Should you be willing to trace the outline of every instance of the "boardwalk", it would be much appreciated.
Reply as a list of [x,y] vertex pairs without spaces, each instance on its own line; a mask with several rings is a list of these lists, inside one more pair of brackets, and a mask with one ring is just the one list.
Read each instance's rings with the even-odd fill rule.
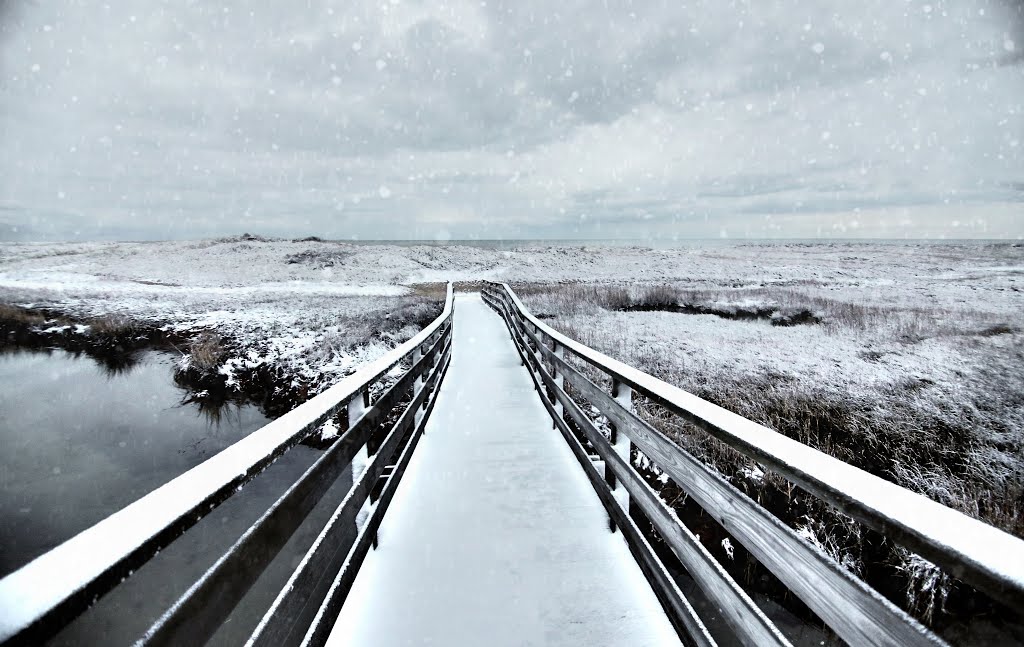
[[453,360],[422,440],[401,483],[379,534],[379,548],[367,557],[331,637],[332,645],[634,645],[678,645],[676,634],[621,537],[608,531],[606,512],[564,440],[553,428],[500,318],[483,304],[478,294],[456,298]]
[[[744,644],[789,647],[789,641],[706,547],[627,460],[630,443],[719,523],[755,559],[848,645],[936,647],[947,643],[679,446],[634,409],[636,396],[711,434],[741,454],[925,558],[1017,613],[1024,613],[1024,541],[712,404],[571,339],[532,315],[508,285],[486,282],[483,295],[455,297],[449,283],[442,313],[411,339],[225,450],[0,580],[0,646],[35,646],[75,626],[78,616],[104,622],[117,604],[103,608],[103,596],[131,576],[157,588],[168,585],[144,565],[166,559],[168,544],[197,525],[216,523],[223,513],[210,514],[275,461],[341,413],[348,428],[172,605],[159,615],[125,618],[117,627],[134,635],[140,622],[152,622],[140,645],[205,644],[245,611],[264,614],[247,643],[259,647],[290,645],[672,645]],[[300,561],[283,550],[338,482],[349,489]],[[280,563],[293,570],[272,604],[250,600],[254,584]],[[672,573],[682,566],[714,615],[710,628],[686,599]],[[627,513],[627,498],[672,553],[663,562]],[[592,419],[596,412],[615,426],[601,430]],[[582,361],[598,376],[597,383],[577,368]],[[247,626],[231,625],[240,637],[250,632]],[[619,529],[609,533],[606,513]]]

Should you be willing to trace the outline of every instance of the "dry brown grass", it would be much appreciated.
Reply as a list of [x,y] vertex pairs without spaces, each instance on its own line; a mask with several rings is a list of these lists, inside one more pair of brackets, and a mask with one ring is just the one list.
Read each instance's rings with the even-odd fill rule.
[[432,282],[428,283],[419,283],[409,286],[411,296],[443,300],[446,298],[447,284],[444,282]]
[[654,284],[656,285],[645,286],[639,289],[639,293],[637,301],[651,307],[671,307],[679,304],[685,299],[682,291],[669,285],[661,284]]
[[560,284],[516,284],[512,287],[534,313],[549,317],[566,317],[593,312],[595,308],[611,311],[634,309],[689,309],[691,313],[713,314],[731,319],[739,314],[770,313],[775,324],[786,324],[788,320],[820,324],[827,333],[857,339],[882,335],[894,340],[914,343],[931,337],[950,336],[994,336],[1017,333],[1021,328],[1006,320],[1005,316],[969,308],[930,308],[852,303],[802,291],[803,286],[726,289],[694,289],[665,284],[631,286],[577,283]]
[[512,288],[520,298],[528,299],[535,314],[558,315],[584,314],[596,308],[600,308],[611,311],[621,310],[629,307],[633,302],[629,289],[622,286],[593,285],[577,283],[565,284],[513,284]]
[[213,332],[204,332],[192,340],[189,347],[190,362],[191,366],[204,372],[211,371],[220,365],[226,354],[226,348],[220,335]]
[[88,321],[90,329],[90,334],[108,337],[115,337],[128,334],[133,334],[141,329],[139,322],[123,314],[111,314],[93,318]]
[[[588,346],[835,457],[1024,538],[1024,372],[1012,368],[1024,365],[1024,351],[1014,349],[1012,336],[1020,334],[1021,322],[971,308],[932,308],[850,303],[788,287],[691,290],[659,285],[625,287],[575,284],[524,286],[520,293],[528,308],[547,317],[551,326]],[[643,344],[635,344],[601,324],[601,310],[621,310],[624,303],[638,304],[648,299],[652,302],[727,306],[747,300],[780,309],[804,308],[821,318],[817,334],[862,342],[861,361],[879,361],[885,355],[872,347],[900,348],[930,340],[931,347],[955,349],[970,357],[988,353],[981,369],[958,368],[955,384],[943,386],[914,374],[857,391],[774,372],[744,374],[697,363],[686,366],[673,356]],[[753,481],[749,476],[756,464],[707,433],[638,396],[637,412],[692,455],[714,468],[788,524],[805,534],[853,571],[918,612],[921,617],[941,616],[948,592],[960,604],[975,604],[971,591],[936,576],[908,554],[769,471]],[[669,484],[664,493],[675,505],[686,506],[685,493]],[[582,366],[590,378],[599,383],[602,377]]]
[[444,292],[440,298],[417,296],[404,296],[396,300],[393,306],[386,310],[376,310],[341,318],[333,322],[335,330],[324,335],[321,340],[318,350],[320,361],[327,361],[337,354],[346,354],[361,346],[377,342],[383,342],[389,345],[396,345],[413,336],[436,319],[443,309]]
[[485,286],[487,282],[485,281],[458,281],[453,283],[453,288],[455,292],[468,293],[473,293],[481,291]]
[[40,313],[17,306],[6,304],[0,304],[0,320],[10,323],[30,326],[43,324],[48,320],[46,316]]

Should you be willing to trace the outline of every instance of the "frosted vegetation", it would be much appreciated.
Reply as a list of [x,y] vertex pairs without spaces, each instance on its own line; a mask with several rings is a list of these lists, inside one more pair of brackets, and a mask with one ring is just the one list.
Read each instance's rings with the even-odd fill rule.
[[[195,384],[239,391],[255,387],[277,391],[276,399],[291,406],[331,386],[358,366],[376,358],[413,335],[440,313],[443,292],[424,296],[394,284],[336,281],[322,268],[303,274],[304,263],[292,261],[287,247],[269,259],[265,253],[272,245],[256,236],[198,243],[26,246],[5,247],[0,283],[1,315],[9,323],[20,321],[35,331],[49,334],[44,341],[88,350],[114,342],[126,347],[134,341],[169,343],[180,355],[178,373]],[[195,396],[201,400],[209,392],[199,391]]]
[[[6,321],[22,318],[31,329],[67,338],[137,336],[157,330],[175,337],[183,371],[215,377],[240,390],[250,381],[270,380],[300,401],[411,336],[440,311],[443,280],[453,279],[469,290],[482,279],[510,281],[532,311],[556,328],[588,345],[756,421],[1019,536],[1024,534],[1024,248],[1019,244],[824,243],[820,244],[706,244],[658,249],[640,246],[532,245],[509,248],[366,244],[242,237],[196,242],[0,245],[0,295]],[[872,539],[873,535],[707,436],[641,401],[641,413],[848,567],[925,616],[960,615],[969,596],[922,558]],[[745,562],[743,547],[700,527],[709,549],[740,570]],[[683,514],[691,503],[668,479],[650,476]]]
[[[751,256],[728,277],[662,282],[616,282],[556,284],[520,283],[514,286],[529,309],[565,334],[642,370],[841,459],[1020,536],[1024,536],[1024,331],[1022,250],[1018,247],[968,247],[919,250],[868,248],[838,258],[818,278],[793,278],[804,268],[779,266],[777,255]],[[925,559],[894,546],[879,546],[858,523],[833,512],[705,433],[641,400],[640,412],[685,448],[713,466],[844,565],[894,596],[893,582],[900,581],[907,605],[930,621],[948,602],[952,583]],[[682,504],[686,500],[670,483],[662,493]],[[805,254],[820,257],[823,248],[810,248]],[[779,248],[784,257],[797,250]],[[734,551],[725,549],[726,564]],[[772,269],[753,277],[759,268]]]
[[[656,376],[848,461],[884,473],[900,483],[910,483],[931,497],[1024,535],[1024,520],[1019,514],[1024,391],[1024,349],[1021,345],[1024,315],[997,314],[983,310],[859,305],[835,301],[805,288],[735,289],[726,292],[674,290],[672,302],[723,313],[686,316],[661,311],[628,311],[646,301],[651,290],[663,299],[668,289],[569,286],[517,287],[529,306],[566,334]],[[788,311],[811,311],[819,324],[781,326],[775,314]],[[717,458],[704,433],[686,441],[709,459]],[[735,313],[760,309],[775,313],[764,318],[732,319]]]

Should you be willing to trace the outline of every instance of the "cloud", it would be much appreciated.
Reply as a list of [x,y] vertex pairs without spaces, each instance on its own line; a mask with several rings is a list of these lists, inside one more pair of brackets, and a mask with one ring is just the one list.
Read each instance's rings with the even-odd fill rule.
[[113,238],[195,237],[251,230],[283,235],[314,233],[334,237],[718,237],[723,230],[761,236],[846,235],[1018,237],[1024,234],[1024,64],[1024,17],[1020,3],[912,1],[640,2],[610,7],[602,3],[493,0],[486,3],[428,0],[186,3],[167,1],[147,4],[145,11],[75,2],[0,3],[0,237]]

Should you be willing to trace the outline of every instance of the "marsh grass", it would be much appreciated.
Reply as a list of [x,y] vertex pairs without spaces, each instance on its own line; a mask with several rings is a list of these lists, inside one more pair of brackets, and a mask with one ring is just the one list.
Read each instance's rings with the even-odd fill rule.
[[190,365],[203,372],[213,371],[220,365],[227,352],[224,341],[216,332],[203,332],[193,339],[189,345]]
[[[415,335],[441,313],[444,298],[443,285],[439,296],[363,297],[322,297],[315,295],[303,301],[271,292],[252,295],[243,306],[254,316],[250,325],[212,326],[205,322],[194,327],[170,325],[163,321],[139,319],[120,311],[85,315],[55,310],[30,309],[11,304],[0,304],[0,350],[60,348],[92,357],[113,373],[126,370],[135,364],[139,351],[150,349],[172,351],[181,356],[173,375],[177,385],[203,397],[185,395],[184,402],[200,402],[214,408],[225,402],[252,400],[270,417],[284,413],[335,383],[362,361],[369,361]],[[207,310],[222,304],[201,304]],[[289,313],[298,304],[300,315]]]
[[8,304],[0,304],[0,320],[7,322],[13,325],[38,326],[46,323],[48,317],[42,313],[21,307]]
[[447,284],[443,282],[433,282],[429,283],[418,283],[410,286],[410,295],[417,297],[422,297],[442,301],[446,298]]
[[411,337],[417,332],[431,323],[440,314],[444,304],[430,297],[400,297],[395,299],[394,306],[385,310],[372,310],[362,313],[340,317],[333,322],[333,331],[324,335],[323,344],[326,349],[332,352],[345,352],[371,343],[382,342],[390,346],[394,346]]
[[136,320],[124,314],[110,314],[92,318],[88,320],[89,331],[92,335],[109,338],[134,335],[143,331],[146,327]]
[[[591,347],[810,446],[1015,535],[1024,538],[1024,354],[1019,322],[972,308],[930,308],[851,303],[809,292],[810,285],[775,288],[689,290],[673,286],[617,286],[569,284],[515,286],[529,309],[546,317],[551,326]],[[958,376],[948,381],[913,373],[869,380],[852,389],[847,384],[793,375],[781,361],[777,370],[737,371],[711,361],[693,362],[686,353],[669,353],[656,345],[636,342],[611,323],[610,313],[634,310],[639,303],[653,306],[770,307],[776,312],[810,311],[819,319],[813,333],[825,339],[853,340],[862,348],[857,361],[877,364],[904,348],[931,347],[939,376]],[[939,627],[964,610],[987,608],[976,592],[813,497],[698,428],[639,396],[634,403],[640,416],[674,440],[680,447],[710,466],[826,553],[923,620]],[[699,523],[710,547],[729,536],[713,526],[677,486],[650,471],[647,478],[688,523]],[[735,575],[775,596],[787,594],[739,549],[734,560],[718,554]],[[849,359],[825,354],[819,361],[840,366]],[[802,353],[827,352],[828,342],[816,348],[799,348]],[[590,378],[599,382],[604,377],[581,365]]]

